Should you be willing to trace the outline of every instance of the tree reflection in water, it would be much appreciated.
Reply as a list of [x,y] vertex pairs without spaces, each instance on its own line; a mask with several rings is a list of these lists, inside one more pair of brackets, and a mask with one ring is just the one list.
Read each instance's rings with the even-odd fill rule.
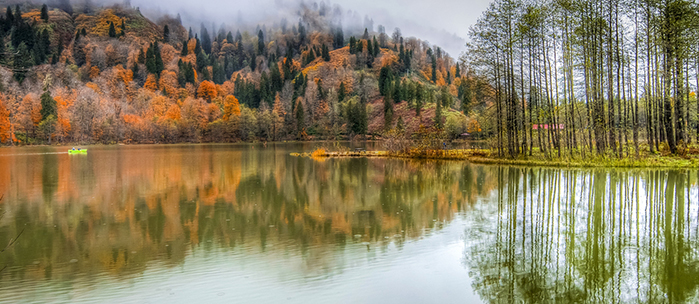
[[301,256],[306,264],[300,267],[310,276],[340,273],[344,267],[338,253],[349,243],[370,244],[369,248],[384,248],[392,244],[400,248],[405,241],[417,239],[449,222],[482,194],[494,188],[493,171],[481,166],[475,167],[462,162],[440,162],[376,159],[334,159],[321,162],[289,155],[290,145],[270,144],[267,149],[248,145],[200,145],[96,147],[87,155],[76,157],[65,155],[30,153],[23,155],[0,155],[0,180],[0,191],[7,194],[0,211],[8,213],[0,222],[0,243],[6,242],[27,226],[23,241],[0,257],[0,264],[12,265],[0,277],[0,281],[13,282],[24,279],[49,279],[71,281],[85,274],[116,276],[121,279],[137,277],[149,268],[182,266],[187,256],[199,252],[233,252],[250,255],[270,252],[270,259],[287,256]]
[[541,303],[546,302],[581,303],[615,303],[644,302],[696,303],[699,280],[699,218],[697,172],[682,170],[665,171],[653,170],[572,170],[500,167],[497,172],[497,195],[475,206],[475,210],[467,214],[465,261],[474,278],[474,287],[483,300],[498,303]]

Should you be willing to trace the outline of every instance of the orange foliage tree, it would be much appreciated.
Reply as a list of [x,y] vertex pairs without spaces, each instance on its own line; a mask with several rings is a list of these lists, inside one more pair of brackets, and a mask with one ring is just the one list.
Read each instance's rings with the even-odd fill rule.
[[29,133],[33,133],[41,121],[41,106],[39,101],[33,93],[25,95],[20,104],[19,108],[17,112],[16,121],[21,130],[28,134]]
[[235,96],[229,95],[224,99],[223,106],[223,119],[227,121],[233,116],[238,117],[240,116],[241,112],[239,102],[238,100]]
[[13,138],[12,133],[12,128],[10,122],[9,115],[9,111],[5,105],[4,98],[0,98],[0,142],[5,143],[9,142]]
[[211,100],[217,96],[217,90],[216,86],[213,82],[209,81],[203,81],[199,86],[197,93],[198,97],[201,98],[205,99],[210,102]]
[[159,83],[160,89],[164,90],[167,95],[171,97],[176,95],[178,91],[178,85],[179,87],[177,76],[175,72],[168,70],[164,70],[161,74]]
[[156,80],[156,76],[153,74],[149,74],[143,87],[146,89],[153,91],[157,90],[158,89],[158,85]]
[[74,92],[65,92],[62,94],[60,94],[54,98],[56,102],[57,106],[57,126],[55,134],[58,138],[65,139],[69,135],[71,130],[70,111],[72,106],[75,99],[75,95]]

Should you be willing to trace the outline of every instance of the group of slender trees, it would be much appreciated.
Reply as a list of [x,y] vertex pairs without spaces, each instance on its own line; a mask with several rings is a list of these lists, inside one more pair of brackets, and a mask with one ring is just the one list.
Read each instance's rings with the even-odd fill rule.
[[477,73],[487,76],[496,93],[494,105],[496,147],[501,156],[515,157],[534,153],[537,149],[548,155],[612,154],[620,157],[637,154],[647,146],[650,152],[684,153],[688,144],[699,135],[699,128],[695,90],[699,83],[699,24],[697,2],[684,0],[495,0],[471,29],[468,60]]

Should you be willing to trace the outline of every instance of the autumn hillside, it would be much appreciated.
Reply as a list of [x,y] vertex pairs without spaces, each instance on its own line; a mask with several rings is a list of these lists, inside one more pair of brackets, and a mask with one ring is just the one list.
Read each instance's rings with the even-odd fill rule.
[[441,129],[454,137],[464,132],[481,133],[479,118],[468,115],[475,107],[487,108],[491,93],[484,81],[469,76],[465,68],[440,49],[416,38],[404,38],[397,29],[390,37],[381,26],[356,33],[346,32],[329,17],[324,7],[303,7],[297,22],[281,21],[279,26],[260,25],[253,29],[220,28],[215,33],[202,25],[196,30],[184,28],[179,17],[163,16],[154,21],[144,17],[138,9],[119,6],[102,7],[48,6],[26,4],[7,8],[0,18],[0,113],[0,140],[3,144],[94,143],[228,142],[246,140],[288,140],[379,136],[388,130],[398,130],[408,135],[421,126]]

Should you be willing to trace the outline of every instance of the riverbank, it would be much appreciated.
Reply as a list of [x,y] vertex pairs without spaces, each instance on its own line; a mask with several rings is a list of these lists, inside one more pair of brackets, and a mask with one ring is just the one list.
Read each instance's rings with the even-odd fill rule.
[[385,158],[430,159],[441,160],[462,160],[480,164],[489,164],[523,166],[597,168],[602,167],[611,168],[699,168],[699,155],[689,155],[684,157],[676,156],[662,156],[657,154],[643,153],[639,156],[630,156],[622,158],[607,156],[595,156],[583,158],[579,157],[548,157],[543,154],[535,154],[531,156],[523,156],[514,159],[497,157],[488,149],[462,149],[440,150],[411,150],[407,152],[377,151],[342,151],[332,152],[321,148],[309,153],[292,153],[291,156],[310,157],[315,159],[356,157]]

